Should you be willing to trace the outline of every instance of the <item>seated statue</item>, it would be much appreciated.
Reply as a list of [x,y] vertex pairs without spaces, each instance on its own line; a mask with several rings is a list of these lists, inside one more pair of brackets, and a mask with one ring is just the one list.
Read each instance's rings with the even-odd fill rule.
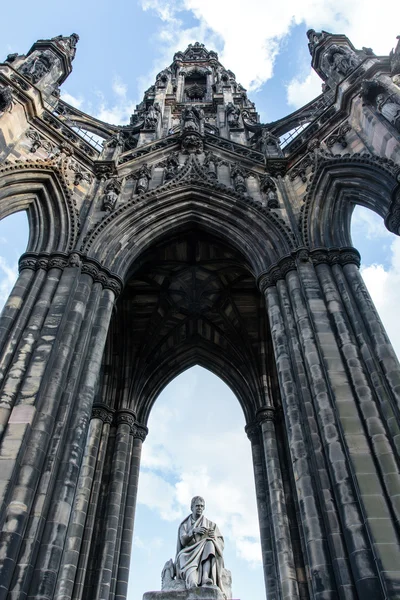
[[176,591],[185,589],[190,590],[197,587],[208,587],[219,588],[224,598],[231,598],[231,576],[229,571],[224,568],[223,553],[224,541],[217,525],[204,516],[205,501],[202,497],[196,496],[192,499],[191,506],[192,513],[181,522],[178,531],[177,552],[174,564],[171,558],[166,564],[162,573],[162,589]]

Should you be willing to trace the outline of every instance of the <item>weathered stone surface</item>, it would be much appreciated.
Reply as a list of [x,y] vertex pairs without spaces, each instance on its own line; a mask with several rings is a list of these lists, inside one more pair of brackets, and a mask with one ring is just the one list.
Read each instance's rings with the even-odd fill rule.
[[146,592],[143,596],[143,600],[224,600],[224,596],[218,587],[198,587],[190,590],[178,591],[154,591]]
[[[359,273],[360,255],[351,245],[350,222],[355,203],[379,213],[390,231],[400,234],[400,89],[398,85],[398,45],[389,57],[376,57],[368,47],[358,51],[344,35],[308,31],[311,64],[324,81],[324,93],[308,105],[272,124],[261,124],[255,107],[234,75],[219,62],[218,55],[198,42],[175,54],[172,64],[159,73],[126,126],[103,124],[59,99],[59,86],[71,71],[78,35],[37,41],[26,55],[12,54],[0,67],[0,219],[17,210],[27,210],[30,224],[29,248],[20,261],[20,274],[0,319],[0,600],[44,598],[51,600],[126,600],[141,451],[152,406],[161,389],[181,371],[199,362],[223,378],[239,398],[252,448],[266,590],[269,600],[358,600],[400,598],[400,552],[398,529],[400,518],[400,366]],[[197,588],[191,591],[147,592],[159,600],[218,598],[217,590]],[[96,143],[84,133],[86,129],[104,141]]]

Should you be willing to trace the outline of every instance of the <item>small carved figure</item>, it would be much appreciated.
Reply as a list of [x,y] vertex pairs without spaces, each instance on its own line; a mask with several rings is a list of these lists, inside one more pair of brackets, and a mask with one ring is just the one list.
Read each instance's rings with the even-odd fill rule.
[[378,110],[395,128],[400,133],[400,105],[398,100],[393,94],[389,96],[383,93],[379,93],[376,98],[376,105]]
[[400,75],[400,35],[396,38],[398,41],[396,47],[394,50],[392,49],[389,56],[390,56],[391,73],[392,77],[396,77],[396,76]]
[[231,128],[239,128],[240,109],[237,107],[231,102],[230,101],[227,105],[226,110],[228,126]]
[[207,170],[207,174],[209,178],[213,179],[217,179],[217,165],[219,161],[219,159],[211,152],[209,151],[205,153],[205,159],[203,164],[204,166]]
[[174,178],[177,174],[179,167],[179,153],[177,152],[173,152],[168,158],[165,164],[164,177],[164,181],[168,181]]
[[193,131],[198,132],[200,127],[199,126],[199,121],[200,117],[196,107],[192,107],[188,106],[183,111],[182,115],[183,131]]
[[113,178],[108,181],[105,187],[104,191],[103,204],[103,209],[109,211],[114,209],[118,199],[121,189],[121,183],[117,178]]
[[65,37],[61,35],[56,36],[52,38],[52,41],[56,41],[59,46],[68,54],[71,60],[73,60],[75,56],[76,52],[76,46],[79,40],[79,35],[74,32],[71,36]]
[[20,72],[28,79],[35,84],[43,78],[50,70],[55,60],[54,56],[51,52],[46,50],[39,55],[34,56],[27,60],[21,67]]
[[157,74],[156,79],[156,86],[159,87],[165,87],[168,81],[169,75],[170,75],[170,71],[169,69],[165,69],[161,71],[161,72]]
[[149,185],[149,182],[151,178],[151,171],[148,167],[147,164],[144,164],[139,171],[137,175],[137,180],[136,193],[139,194],[145,193],[148,189]]
[[242,168],[238,165],[233,165],[231,168],[231,176],[233,180],[235,191],[242,193],[246,193],[247,191],[246,183],[245,178],[245,173]]
[[192,134],[190,135],[185,135],[182,140],[181,145],[181,149],[184,154],[201,154],[203,151],[203,141],[201,137],[197,134]]
[[267,206],[270,208],[278,208],[279,206],[278,198],[276,190],[276,186],[272,178],[268,175],[264,175],[260,182],[260,189],[262,193],[266,195],[267,201]]
[[144,128],[150,130],[155,130],[161,113],[160,107],[158,103],[155,103],[149,107],[145,114],[144,119]]
[[11,88],[10,86],[1,86],[0,84],[0,116],[6,112],[11,112],[13,104],[13,98]]
[[339,46],[335,45],[330,48],[328,55],[328,60],[334,70],[340,74],[345,76],[352,70],[357,66],[357,62],[354,56],[346,49]]
[[323,37],[323,33],[318,33],[313,29],[311,29],[307,31],[307,36],[309,40],[309,42],[308,46],[310,54],[312,55],[315,48],[319,43]]

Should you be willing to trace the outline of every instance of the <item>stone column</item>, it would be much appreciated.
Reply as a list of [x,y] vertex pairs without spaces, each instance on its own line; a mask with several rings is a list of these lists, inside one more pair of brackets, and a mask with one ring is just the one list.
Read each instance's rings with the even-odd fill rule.
[[72,598],[75,600],[81,600],[83,596],[84,585],[87,571],[88,561],[92,543],[96,513],[97,512],[100,486],[103,474],[106,452],[110,429],[110,425],[113,419],[113,414],[108,408],[102,405],[95,405],[92,412],[92,422],[101,423],[101,432],[97,455],[97,461],[95,467],[84,531],[80,551]]
[[272,523],[269,496],[267,489],[268,485],[265,467],[265,458],[261,436],[260,422],[256,421],[246,426],[246,432],[251,442],[253,464],[258,512],[263,568],[266,593],[269,600],[280,600],[281,596],[277,566],[276,548],[274,542],[273,525]]
[[285,423],[285,430],[294,473],[294,480],[300,519],[299,525],[304,542],[304,557],[309,579],[309,586],[311,597],[336,599],[339,593],[341,598],[352,599],[356,597],[341,528],[338,522],[337,510],[330,483],[312,402],[312,392],[310,388],[302,349],[296,327],[289,296],[281,271],[275,269],[271,273],[260,278],[260,287],[264,291],[270,324]]
[[[361,397],[357,397],[339,347],[342,341],[335,332],[333,325],[334,321],[327,310],[326,299],[330,294],[332,288],[325,272],[321,286],[314,267],[310,261],[303,261],[298,268],[298,274],[293,270],[286,276],[298,319],[300,337],[307,348],[305,353],[314,387],[319,424],[331,461],[331,475],[338,484],[338,502],[342,510],[342,518],[347,521],[347,527],[358,527],[358,535],[353,540],[360,548],[359,572],[355,582],[366,594],[364,570],[367,556],[372,556],[378,570],[378,579],[375,585],[377,598],[387,594],[392,595],[400,593],[400,569],[395,557],[400,551],[399,539],[387,495],[382,484],[378,466],[377,452],[369,437],[368,427],[379,433],[378,423],[369,423],[367,428],[363,420],[375,409],[368,397],[372,390],[365,386]],[[353,506],[351,522],[349,518],[349,512],[344,511],[344,496],[347,503]],[[348,253],[340,252],[339,261],[349,263]],[[361,372],[353,362],[357,378]],[[340,463],[340,480],[337,469]],[[370,592],[373,577],[367,590]],[[346,333],[341,326],[342,337]],[[334,461],[339,461],[336,469]]]
[[[96,268],[83,264],[75,253],[69,261],[59,256],[49,258],[49,271],[41,286],[37,302],[21,335],[21,343],[25,344],[24,363],[20,370],[21,381],[2,442],[0,458],[7,457],[7,470],[0,469],[5,482],[0,488],[5,505],[4,520],[0,534],[0,598],[19,598],[29,592],[32,598],[39,596],[53,598],[58,564],[64,549],[65,535],[78,478],[88,423],[87,413],[91,408],[110,316],[114,300],[114,291],[121,287],[118,281],[110,280]],[[29,335],[29,328],[36,332],[36,336]],[[38,571],[31,581],[34,566]]]
[[274,408],[266,407],[258,412],[257,417],[260,423],[267,479],[267,488],[269,496],[270,514],[276,552],[277,566],[282,599],[299,599],[299,590],[295,568],[292,544],[290,536],[289,525],[280,462],[277,445],[274,422]]
[[114,556],[118,541],[118,528],[123,500],[123,495],[125,472],[128,462],[129,435],[134,429],[135,415],[127,409],[119,410],[116,416],[117,427],[109,487],[107,497],[107,502],[106,513],[103,526],[104,530],[104,536],[99,564],[99,568],[96,574],[97,581],[95,595],[96,600],[109,600],[111,591],[114,560]]
[[127,493],[123,521],[121,547],[120,551],[117,576],[115,596],[115,600],[126,600],[127,596],[131,551],[132,542],[138,485],[142,444],[146,437],[148,431],[146,426],[136,423],[132,432],[133,439],[131,460]]

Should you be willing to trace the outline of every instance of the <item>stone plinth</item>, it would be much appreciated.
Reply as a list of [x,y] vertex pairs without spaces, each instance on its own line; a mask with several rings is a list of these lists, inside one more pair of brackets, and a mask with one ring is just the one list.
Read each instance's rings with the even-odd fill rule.
[[178,590],[152,591],[146,592],[143,597],[143,600],[225,600],[224,596],[219,588],[214,586],[205,586],[203,587],[198,587],[188,590],[176,591]]

